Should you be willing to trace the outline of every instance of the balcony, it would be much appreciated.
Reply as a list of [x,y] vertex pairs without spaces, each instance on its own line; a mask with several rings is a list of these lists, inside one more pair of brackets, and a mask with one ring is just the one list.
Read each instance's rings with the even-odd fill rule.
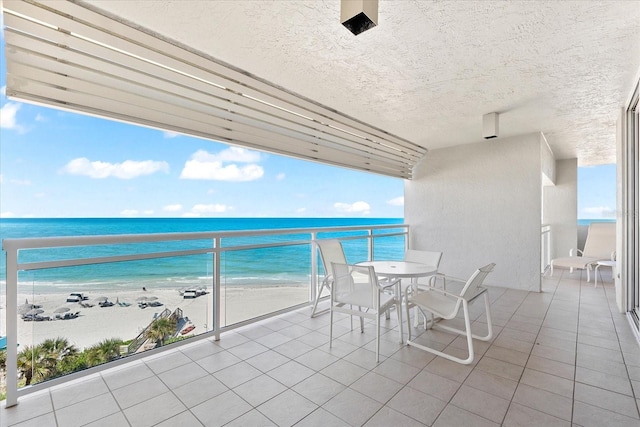
[[[83,375],[159,350],[161,346],[206,337],[217,339],[221,333],[297,308],[305,307],[315,300],[318,278],[325,275],[314,245],[315,239],[340,238],[351,263],[375,258],[402,259],[409,227],[401,224],[363,226],[184,233],[65,237],[3,240],[3,248],[7,251],[6,274],[7,279],[6,310],[2,306],[2,316],[6,318],[6,365],[19,367],[7,370],[7,399],[10,407],[18,398],[42,387]],[[56,357],[49,359],[48,347],[55,347]]]
[[[365,333],[350,330],[348,318],[344,317],[337,323],[333,349],[328,346],[328,314],[310,318],[307,303],[272,317],[258,316],[258,321],[241,321],[212,328],[191,342],[182,342],[119,360],[115,367],[82,371],[73,381],[44,383],[27,390],[17,406],[0,409],[1,425],[60,425],[194,425],[435,425],[637,425],[640,421],[640,348],[626,317],[616,309],[614,285],[607,271],[596,289],[579,274],[558,270],[554,277],[544,277],[541,293],[490,287],[495,338],[489,343],[476,343],[477,355],[473,365],[462,366],[398,343],[395,316],[385,322],[380,364],[375,364],[373,328],[365,326]],[[460,338],[418,328],[413,331],[419,338],[453,352],[464,352],[465,342]],[[487,327],[478,310],[474,326],[479,329]],[[364,254],[368,256],[377,245],[366,244]],[[356,239],[370,243],[368,231]],[[212,253],[224,248],[215,244]]]

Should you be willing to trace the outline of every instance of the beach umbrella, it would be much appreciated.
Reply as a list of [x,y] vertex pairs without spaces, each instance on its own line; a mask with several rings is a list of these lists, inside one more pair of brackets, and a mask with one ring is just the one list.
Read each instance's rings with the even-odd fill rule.
[[146,297],[146,300],[149,301],[154,301],[158,299],[158,297],[153,296],[150,296]]
[[32,309],[25,314],[31,316],[32,316],[40,314],[44,312],[44,310],[40,309]]
[[54,313],[62,313],[66,312],[70,310],[70,308],[66,307],[60,307],[56,309],[55,308]]
[[147,301],[147,298],[149,297],[143,296],[136,299],[137,302],[143,302]]
[[100,302],[104,302],[108,300],[108,297],[102,296],[94,298],[95,301]]
[[33,306],[30,304],[22,304],[18,309],[18,313],[22,315],[26,314],[28,312],[33,309]]

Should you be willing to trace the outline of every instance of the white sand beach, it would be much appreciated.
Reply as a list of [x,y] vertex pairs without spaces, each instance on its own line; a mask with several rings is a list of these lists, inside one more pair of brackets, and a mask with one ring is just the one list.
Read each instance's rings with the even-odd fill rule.
[[[195,328],[190,334],[199,334],[211,330],[213,323],[213,298],[211,292],[193,299],[183,299],[177,289],[151,289],[147,291],[128,291],[89,293],[89,302],[96,305],[90,308],[83,308],[77,303],[66,303],[67,293],[19,294],[18,303],[19,308],[27,300],[32,304],[42,305],[43,316],[55,317],[54,311],[60,307],[68,307],[70,312],[80,312],[79,317],[70,320],[34,321],[25,321],[18,318],[18,342],[22,345],[35,345],[49,338],[64,337],[81,349],[91,346],[105,339],[114,338],[125,340],[133,339],[159,314],[166,308],[172,311],[179,307]],[[221,322],[223,326],[281,309],[307,301],[308,297],[308,287],[300,286],[272,286],[268,287],[223,287],[221,291]],[[139,308],[136,302],[138,298],[155,296],[163,305],[158,307]],[[99,297],[107,297],[110,302],[126,302],[132,304],[127,307],[116,305],[109,307],[100,307],[94,300]],[[6,319],[6,295],[1,295],[0,300],[0,319]],[[3,325],[0,334],[5,335],[7,325]]]

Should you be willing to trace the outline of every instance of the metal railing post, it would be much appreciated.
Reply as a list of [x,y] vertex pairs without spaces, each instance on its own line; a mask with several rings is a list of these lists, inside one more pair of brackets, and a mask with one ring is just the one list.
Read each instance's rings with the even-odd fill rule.
[[317,232],[311,232],[311,270],[310,293],[310,302],[315,301],[316,297],[317,289],[317,277],[318,273],[317,268],[317,245],[316,241],[317,237]]
[[17,298],[17,281],[18,277],[17,260],[17,249],[6,249],[6,319],[7,335],[6,339],[7,347],[6,367],[7,383],[7,388],[6,407],[16,406],[18,402],[17,381],[18,372],[17,365]]
[[373,230],[371,229],[367,229],[368,235],[368,261],[372,261],[374,260],[373,255],[374,257],[374,243],[373,238],[374,240],[373,234]]
[[213,287],[214,299],[214,313],[213,317],[214,321],[214,341],[220,341],[221,309],[221,256],[220,252],[221,246],[221,237],[214,237],[213,267],[215,271]]

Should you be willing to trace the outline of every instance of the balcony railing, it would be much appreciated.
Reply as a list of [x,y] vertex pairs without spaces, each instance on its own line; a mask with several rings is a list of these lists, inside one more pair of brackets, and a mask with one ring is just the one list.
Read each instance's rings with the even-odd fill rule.
[[[164,345],[174,346],[204,338],[220,339],[220,333],[306,305],[315,299],[319,276],[324,274],[315,243],[317,239],[337,238],[342,241],[349,263],[378,259],[401,259],[407,246],[409,225],[390,224],[347,227],[245,231],[93,236],[17,239],[6,239],[1,244],[6,254],[6,362],[7,406],[15,405],[20,396],[160,351]],[[67,354],[74,354],[73,363],[57,363]],[[27,385],[19,387],[19,373]]]

